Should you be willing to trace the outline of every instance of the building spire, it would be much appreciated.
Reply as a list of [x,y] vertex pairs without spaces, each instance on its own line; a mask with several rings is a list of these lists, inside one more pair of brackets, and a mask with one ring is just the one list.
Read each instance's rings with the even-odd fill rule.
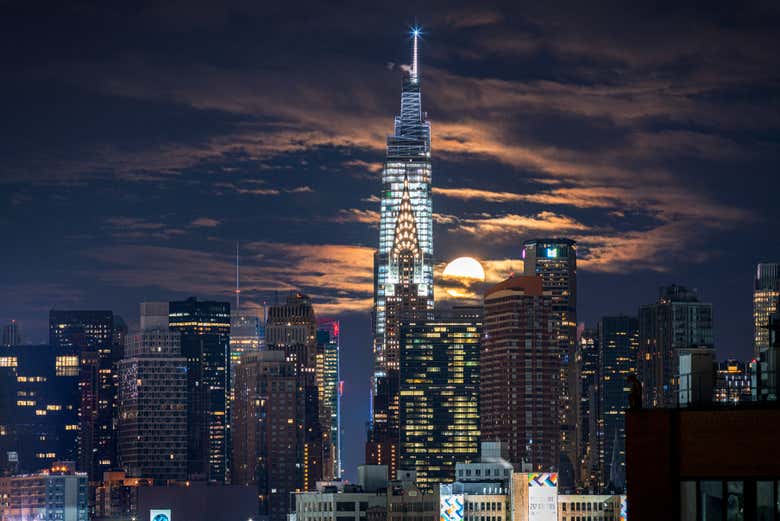
[[421,33],[421,29],[417,26],[412,29],[413,41],[412,66],[410,75],[413,82],[418,82],[418,41],[420,37]]

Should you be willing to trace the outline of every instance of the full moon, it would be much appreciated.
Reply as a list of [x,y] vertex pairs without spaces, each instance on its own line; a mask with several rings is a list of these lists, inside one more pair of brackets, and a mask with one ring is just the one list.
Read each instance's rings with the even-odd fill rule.
[[485,275],[484,270],[481,265],[476,259],[469,257],[460,257],[450,262],[445,268],[442,275],[446,277],[473,279],[481,281],[485,281]]

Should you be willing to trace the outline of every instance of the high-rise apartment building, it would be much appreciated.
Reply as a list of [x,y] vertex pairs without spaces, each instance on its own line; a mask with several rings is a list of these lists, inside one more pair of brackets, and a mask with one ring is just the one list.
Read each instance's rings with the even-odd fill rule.
[[515,276],[487,289],[484,298],[484,333],[480,357],[480,427],[483,441],[499,441],[507,446],[510,461],[519,466],[524,463],[530,464],[534,470],[544,471],[555,470],[559,464],[560,440],[559,398],[560,394],[560,368],[559,345],[556,335],[556,317],[552,309],[551,292],[543,290],[543,279],[537,276]]
[[311,299],[302,293],[291,293],[284,304],[269,306],[266,330],[267,350],[284,352],[286,360],[294,365],[299,387],[302,394],[302,409],[303,413],[302,428],[303,440],[302,451],[298,460],[303,470],[303,479],[301,486],[303,490],[310,490],[323,475],[323,469],[326,456],[324,446],[329,443],[329,433],[320,422],[320,409],[318,381],[323,379],[321,374],[317,374],[317,322]]
[[324,463],[323,480],[340,479],[342,474],[341,453],[341,395],[342,387],[340,377],[340,321],[330,319],[319,319],[317,334],[317,382],[319,401],[320,423],[323,430]]
[[646,407],[663,407],[676,406],[679,394],[678,389],[679,353],[681,349],[701,347],[713,347],[713,335],[712,304],[700,302],[696,291],[677,285],[660,288],[660,297],[655,303],[641,306],[639,310],[639,327],[640,341],[638,363],[638,373],[643,385],[643,402]]
[[203,479],[216,482],[225,482],[228,463],[228,414],[230,363],[229,337],[230,331],[230,306],[229,302],[199,301],[193,297],[183,301],[173,301],[169,303],[169,328],[180,333],[181,353],[187,361],[187,392],[188,474],[191,479]]
[[778,303],[780,299],[780,263],[758,263],[756,270],[756,275],[754,281],[753,306],[754,336],[754,358],[759,358],[761,351],[769,347],[769,319],[772,314],[778,311]]
[[301,464],[306,450],[304,431],[305,423],[305,396],[295,363],[287,360],[284,352],[279,350],[246,353],[242,358],[242,364],[237,367],[232,422],[232,484],[257,486],[260,516],[271,521],[283,521],[287,516],[291,492],[304,490],[306,468]]
[[420,489],[430,492],[435,490],[439,484],[455,480],[455,463],[476,460],[479,450],[480,431],[479,427],[480,349],[482,326],[480,321],[442,319],[419,324],[412,323],[402,326],[400,338],[400,469],[416,471],[417,484]]
[[11,347],[22,344],[21,328],[19,324],[16,320],[12,320],[9,324],[3,326],[2,335],[2,347]]
[[102,473],[115,467],[117,463],[118,378],[115,365],[123,356],[125,331],[120,320],[111,311],[51,310],[49,317],[49,342],[53,347],[69,352],[76,350],[79,356],[80,372],[79,388],[80,395],[77,468],[87,473],[92,482],[101,478]]
[[580,469],[581,482],[583,490],[597,491],[601,490],[598,470],[599,466],[599,424],[600,412],[599,391],[600,349],[598,329],[583,329],[580,335],[579,342],[578,364],[580,369],[580,440]]
[[395,118],[394,131],[387,139],[387,153],[382,174],[381,211],[379,246],[374,257],[374,308],[372,313],[374,330],[371,419],[366,450],[367,464],[389,464],[390,475],[394,475],[397,468],[397,456],[399,433],[398,407],[400,326],[406,322],[418,322],[431,318],[434,304],[430,126],[421,107],[420,75],[418,57],[419,31],[414,30],[412,64],[405,72],[402,89],[400,114]]
[[557,341],[559,345],[561,390],[560,399],[560,425],[561,443],[559,471],[559,486],[564,490],[571,490],[579,479],[580,428],[579,417],[580,393],[579,369],[577,365],[577,294],[576,271],[576,244],[573,240],[562,238],[526,240],[523,244],[524,275],[529,276],[539,275],[542,279],[543,289],[551,293],[553,311],[555,316]]
[[631,389],[628,379],[629,375],[636,373],[637,355],[639,340],[638,321],[636,317],[620,316],[602,317],[599,323],[599,390],[600,400],[598,424],[599,437],[600,485],[613,493],[625,492],[625,411],[628,407],[628,397]]
[[35,473],[49,468],[53,462],[63,460],[75,461],[78,456],[79,410],[82,401],[79,390],[80,374],[78,349],[71,347],[58,347],[47,345],[25,345],[13,347],[0,347],[0,474]]
[[129,336],[125,351],[125,358],[118,363],[119,387],[119,462],[129,477],[141,477],[159,480],[187,480],[187,360],[181,353],[181,333],[171,330],[168,325],[169,302],[150,302],[141,304],[141,328]]

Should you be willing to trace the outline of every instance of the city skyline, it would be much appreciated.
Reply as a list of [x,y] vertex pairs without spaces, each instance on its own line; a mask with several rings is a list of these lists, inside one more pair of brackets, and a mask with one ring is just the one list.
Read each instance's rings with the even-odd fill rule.
[[[293,290],[310,294],[318,315],[341,319],[346,430],[362,433],[372,360],[369,314],[373,295],[372,257],[380,218],[376,196],[390,116],[395,113],[402,66],[408,59],[407,11],[394,5],[392,15],[377,22],[358,10],[346,21],[328,18],[329,28],[294,41],[288,21],[262,37],[253,37],[263,14],[211,7],[179,19],[180,30],[208,35],[215,48],[209,52],[195,44],[188,53],[163,52],[174,12],[138,12],[127,18],[130,29],[106,40],[106,48],[83,51],[96,30],[70,12],[56,13],[67,23],[27,47],[35,71],[16,62],[19,73],[4,89],[11,121],[20,125],[5,144],[10,150],[2,174],[0,229],[15,247],[5,255],[2,291],[11,297],[0,304],[2,325],[17,319],[26,342],[44,343],[49,309],[111,309],[133,328],[139,301],[198,299],[232,301],[235,240],[242,244],[242,311],[259,313],[259,306]],[[425,99],[433,129],[434,166],[433,211],[436,277],[448,261],[465,254],[481,260],[490,283],[522,271],[522,241],[542,236],[569,236],[578,242],[578,321],[592,328],[602,315],[636,314],[640,305],[653,303],[659,287],[675,283],[695,288],[713,305],[717,357],[747,360],[752,354],[752,284],[756,264],[780,259],[780,245],[767,239],[779,216],[769,194],[777,191],[775,142],[778,119],[767,93],[775,58],[764,54],[778,38],[767,31],[777,15],[747,9],[731,28],[713,12],[701,12],[701,46],[682,54],[674,45],[692,41],[677,12],[653,13],[645,23],[637,11],[604,13],[645,35],[657,34],[662,22],[673,45],[650,49],[623,33],[598,33],[597,24],[568,35],[538,6],[518,20],[517,14],[490,8],[417,13],[425,31]],[[227,33],[244,35],[246,56],[238,57]],[[722,38],[734,43],[731,53],[705,45]],[[343,466],[349,475],[360,458],[351,453]],[[132,42],[135,34],[152,36],[143,46]],[[70,44],[52,53],[57,35]],[[571,10],[572,20],[589,20],[587,13]]]

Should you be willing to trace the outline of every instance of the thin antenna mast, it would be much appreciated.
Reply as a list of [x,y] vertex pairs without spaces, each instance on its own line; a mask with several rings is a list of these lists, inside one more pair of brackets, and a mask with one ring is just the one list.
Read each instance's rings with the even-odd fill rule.
[[239,240],[236,243],[236,287],[235,291],[236,295],[236,312],[238,312],[240,307],[240,289],[239,266]]

